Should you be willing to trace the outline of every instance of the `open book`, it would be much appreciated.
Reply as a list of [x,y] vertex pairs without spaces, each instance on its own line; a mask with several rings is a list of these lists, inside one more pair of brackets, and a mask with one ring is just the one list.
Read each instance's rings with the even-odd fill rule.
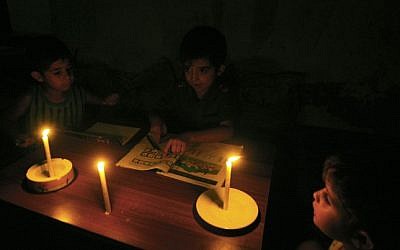
[[204,187],[209,188],[221,187],[225,179],[226,162],[229,157],[235,155],[241,155],[243,150],[243,146],[220,143],[200,143],[190,144],[184,154],[179,155],[171,154],[164,156],[161,150],[156,148],[148,137],[145,137],[121,159],[116,164],[117,166],[129,168],[137,170],[145,170],[156,169],[159,174]]
[[63,132],[71,135],[80,137],[86,139],[109,144],[114,143],[124,145],[129,142],[140,129],[141,128],[112,124],[100,122],[96,122],[96,123],[83,132],[73,131],[68,130]]

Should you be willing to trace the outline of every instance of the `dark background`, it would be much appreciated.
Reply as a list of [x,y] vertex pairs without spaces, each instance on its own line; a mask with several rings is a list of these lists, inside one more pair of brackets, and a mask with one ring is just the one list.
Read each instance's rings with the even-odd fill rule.
[[[399,136],[399,105],[397,97],[400,93],[400,62],[398,58],[400,47],[400,10],[386,1],[338,0],[255,0],[245,1],[209,0],[201,1],[159,0],[81,1],[77,0],[59,1],[37,0],[20,1],[14,0],[1,0],[1,66],[21,64],[19,56],[9,56],[20,52],[11,50],[20,37],[41,33],[52,33],[64,40],[73,51],[80,65],[101,65],[101,69],[90,76],[97,90],[107,85],[104,68],[132,75],[137,75],[165,58],[176,60],[179,43],[185,32],[195,25],[206,24],[218,27],[227,36],[229,57],[227,64],[233,63],[247,73],[245,79],[240,79],[244,86],[265,84],[268,79],[253,76],[259,74],[272,74],[289,71],[303,73],[305,77],[297,86],[296,92],[302,99],[296,121],[301,124],[355,130],[363,129]],[[262,104],[269,101],[270,97],[256,86],[252,99]],[[162,78],[163,72],[154,74]],[[112,79],[115,84],[121,79]],[[260,123],[269,123],[263,119]]]
[[[256,57],[272,65],[258,65],[265,70],[273,71],[278,68],[309,73],[311,81],[354,82],[373,79],[383,84],[398,83],[399,77],[399,60],[398,60],[400,36],[399,29],[399,9],[385,1],[374,0],[370,1],[352,0],[348,1],[316,0],[267,0],[234,1],[220,0],[190,1],[173,0],[167,1],[157,0],[81,1],[77,0],[61,1],[35,0],[22,1],[12,0],[2,0],[2,6],[8,5],[12,34],[47,33],[54,33],[67,42],[70,47],[78,51],[80,60],[100,61],[115,68],[131,72],[137,72],[145,68],[163,56],[175,58],[179,42],[184,33],[193,26],[199,24],[208,24],[218,27],[226,36],[228,41],[230,60],[237,61]],[[2,25],[8,21],[2,9]]]

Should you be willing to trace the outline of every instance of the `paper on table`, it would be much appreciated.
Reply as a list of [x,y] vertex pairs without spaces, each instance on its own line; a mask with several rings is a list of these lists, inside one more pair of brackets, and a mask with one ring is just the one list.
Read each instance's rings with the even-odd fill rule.
[[92,126],[85,131],[85,133],[87,133],[99,136],[103,136],[106,138],[117,138],[118,142],[122,145],[124,145],[130,141],[133,137],[140,129],[140,128],[133,127],[113,124],[105,123],[101,122],[97,122]]

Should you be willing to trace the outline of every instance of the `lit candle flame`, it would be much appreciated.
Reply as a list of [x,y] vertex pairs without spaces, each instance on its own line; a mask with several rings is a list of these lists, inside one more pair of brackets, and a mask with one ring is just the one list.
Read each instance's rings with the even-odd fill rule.
[[104,162],[103,161],[99,161],[97,165],[98,170],[100,171],[104,171]]
[[239,156],[231,156],[233,157],[229,157],[227,161],[228,162],[231,164],[232,164],[232,162],[237,160],[241,157]]
[[50,131],[51,130],[47,128],[42,131],[42,136],[48,136],[48,135]]

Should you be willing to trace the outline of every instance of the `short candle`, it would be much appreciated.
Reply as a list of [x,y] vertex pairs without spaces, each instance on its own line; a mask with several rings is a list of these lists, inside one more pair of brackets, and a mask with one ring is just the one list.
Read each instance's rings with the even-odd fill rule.
[[105,174],[104,166],[104,162],[100,161],[97,164],[98,171],[100,179],[102,190],[104,203],[105,203],[106,214],[110,214],[111,212],[111,205],[109,197],[108,191]]
[[[48,129],[44,129],[42,133],[42,139],[44,146],[46,158],[48,171],[49,177],[53,177],[55,175],[54,170],[51,163],[51,156],[50,149],[49,145],[48,134],[50,130]],[[42,171],[43,173],[43,170]]]

